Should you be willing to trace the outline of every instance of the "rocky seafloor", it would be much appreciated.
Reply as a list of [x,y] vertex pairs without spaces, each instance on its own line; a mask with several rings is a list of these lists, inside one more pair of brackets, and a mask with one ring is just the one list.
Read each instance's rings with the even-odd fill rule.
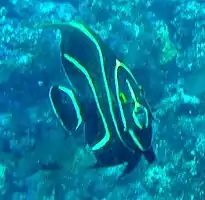
[[[126,200],[164,200],[205,200],[205,71],[205,2],[200,0],[79,0],[0,0],[0,143],[0,200],[41,200],[45,199],[68,200]],[[123,166],[99,170],[82,170],[93,159],[88,149],[84,147],[80,131],[65,138],[65,132],[54,117],[48,99],[48,90],[50,85],[63,79],[61,68],[59,47],[60,35],[58,31],[37,29],[36,25],[43,23],[50,23],[58,21],[67,22],[71,20],[80,20],[100,35],[103,40],[132,68],[138,80],[143,86],[154,113],[156,120],[154,124],[154,139],[153,144],[157,157],[157,162],[150,166],[142,159],[140,164],[133,173],[120,182],[115,181]],[[54,161],[59,162],[64,166],[63,170],[45,171],[39,169],[39,163]]]

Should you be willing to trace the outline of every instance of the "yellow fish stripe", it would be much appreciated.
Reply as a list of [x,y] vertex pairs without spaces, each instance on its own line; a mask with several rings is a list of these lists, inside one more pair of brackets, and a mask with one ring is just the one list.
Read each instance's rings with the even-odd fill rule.
[[64,54],[64,57],[78,69],[83,73],[86,78],[93,93],[96,104],[102,120],[104,126],[105,132],[105,136],[96,144],[92,147],[92,150],[97,150],[103,147],[110,139],[110,132],[105,118],[99,102],[99,100],[92,80],[87,70],[76,60],[72,57],[67,54]]
[[128,73],[131,77],[137,86],[138,85],[139,85],[137,81],[129,68],[123,63],[118,60],[116,60],[116,66],[120,66],[124,68]]
[[[79,105],[78,104],[75,96],[72,90],[69,89],[65,87],[61,86],[58,87],[58,88],[69,96],[72,102],[75,109],[76,114],[78,121],[78,122],[75,129],[77,130],[82,123],[83,121],[81,114]],[[64,129],[67,131],[67,129],[64,125],[61,119],[60,119],[58,114],[53,103],[51,95],[51,92],[53,88],[53,86],[52,86],[49,91],[49,97],[54,113],[59,120]]]
[[[135,104],[135,107],[132,114],[134,120],[136,125],[141,129],[143,128],[139,121],[138,117],[137,117],[135,112],[137,112],[138,108],[141,107],[144,109],[146,116],[146,129],[148,126],[149,121],[148,116],[148,112],[146,108],[139,103],[137,99],[138,99],[135,95],[135,94],[132,87],[128,80],[126,80],[129,89],[133,100],[134,100]],[[123,67],[127,72],[135,83],[137,85],[139,85],[136,80],[134,76],[128,67],[123,63],[118,60],[116,60],[116,68]],[[134,142],[139,148],[140,149],[143,151],[145,150],[138,139],[136,135],[132,129],[129,129],[128,131]],[[121,118],[122,118],[124,122],[123,124],[126,124],[126,120],[125,118],[123,108],[122,110],[120,109],[121,111]],[[116,82],[116,91],[119,91],[119,86],[117,81]],[[121,108],[121,103],[118,102],[120,108]],[[115,77],[115,80],[118,80],[116,79]],[[141,87],[140,85],[139,87]],[[127,126],[126,127],[127,129]]]
[[124,127],[124,131],[127,131],[127,124],[125,116],[123,109],[122,104],[120,100],[120,93],[119,86],[118,73],[119,69],[121,66],[120,64],[119,66],[116,59],[116,64],[114,73],[114,77],[116,90],[116,94],[117,100],[119,107],[120,112],[122,121]]
[[77,29],[78,29],[83,33],[93,42],[96,47],[97,50],[99,54],[100,64],[102,74],[105,86],[106,93],[108,101],[109,107],[109,108],[114,125],[119,138],[120,138],[121,142],[128,148],[130,149],[123,140],[121,136],[115,116],[113,108],[113,104],[111,95],[105,71],[104,62],[102,51],[100,45],[99,45],[97,40],[93,36],[83,25],[75,22],[76,21],[71,21],[69,25]]
[[[126,79],[126,82],[128,86],[131,96],[134,102],[138,102],[132,87],[129,81]],[[140,106],[139,102],[137,105],[136,103],[134,104],[138,106],[139,103],[139,107]]]
[[[124,112],[122,106],[122,104],[120,100],[119,91],[120,93],[119,88],[118,73],[119,68],[122,67],[131,77],[134,80],[135,84],[139,85],[138,84],[135,78],[132,73],[127,66],[118,60],[116,58],[115,74],[115,82],[116,92],[117,100],[119,107],[120,112],[122,121],[123,122],[124,130],[125,131],[127,131],[127,124]],[[134,98],[133,94],[131,94],[133,98]],[[134,100],[134,102],[137,102],[137,100]],[[132,93],[134,93],[133,91]],[[128,86],[129,88],[129,85]]]
[[127,79],[126,82],[128,86],[129,90],[131,94],[131,96],[134,102],[135,102],[135,106],[132,113],[133,118],[135,123],[138,127],[140,129],[142,129],[143,128],[136,114],[137,114],[137,111],[140,106],[141,108],[141,106],[137,100],[137,99],[134,92],[132,87],[129,81]]
[[75,129],[77,130],[82,123],[84,121],[82,120],[81,111],[79,105],[77,102],[76,98],[72,90],[69,89],[65,87],[61,86],[59,86],[60,91],[61,90],[67,94],[68,94],[71,99],[75,109],[76,114],[78,121],[78,122]]
[[129,129],[129,133],[134,142],[138,147],[141,151],[145,151],[145,150],[139,141],[136,135],[132,129]]

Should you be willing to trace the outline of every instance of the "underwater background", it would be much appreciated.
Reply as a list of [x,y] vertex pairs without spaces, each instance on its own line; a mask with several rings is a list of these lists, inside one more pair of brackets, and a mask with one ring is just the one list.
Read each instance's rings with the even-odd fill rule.
[[[52,0],[0,0],[0,200],[114,200],[159,200],[205,200],[205,195],[205,33],[205,1],[201,0]],[[56,119],[51,109],[48,97],[49,86],[63,80],[60,57],[60,35],[58,30],[43,30],[35,27],[42,23],[66,22],[77,20],[84,23],[97,33],[132,70],[135,76],[143,87],[156,119],[154,123],[154,133],[153,148],[156,153],[157,161],[150,166],[143,158],[135,171],[121,181],[117,179],[122,170],[123,166],[112,167],[107,169],[89,170],[85,169],[93,161],[93,157],[83,142],[82,129],[65,137],[66,133]],[[56,170],[54,165],[49,169],[40,167],[40,163],[57,163],[64,167]]]

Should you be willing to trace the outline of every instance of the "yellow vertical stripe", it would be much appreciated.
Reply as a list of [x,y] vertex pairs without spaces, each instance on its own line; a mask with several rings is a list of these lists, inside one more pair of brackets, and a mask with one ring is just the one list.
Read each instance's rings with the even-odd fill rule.
[[119,138],[120,138],[121,142],[129,149],[131,150],[128,146],[123,140],[121,136],[115,116],[113,109],[113,105],[111,96],[110,92],[106,75],[105,70],[103,55],[100,47],[97,41],[89,31],[81,24],[75,22],[75,21],[71,21],[73,22],[70,22],[70,26],[76,28],[82,32],[84,34],[93,42],[96,47],[99,54],[99,56],[101,68],[102,73],[105,86],[106,93],[108,101],[109,107],[109,108],[114,125]]
[[[83,121],[80,111],[80,109],[74,94],[73,91],[67,88],[62,86],[58,86],[58,89],[62,91],[67,94],[70,98],[73,104],[76,114],[76,116],[78,120],[77,124],[75,129],[77,130],[82,123]],[[54,111],[54,113],[59,120],[61,124],[66,131],[69,131],[64,125],[57,112],[51,96],[51,92],[53,88],[53,86],[52,86],[49,91],[49,97],[53,111]]]
[[102,140],[92,147],[92,150],[97,150],[101,148],[109,141],[110,137],[110,133],[109,129],[107,125],[107,123],[101,108],[99,102],[95,87],[94,86],[93,82],[87,70],[76,60],[67,54],[64,54],[65,59],[66,59],[71,63],[84,74],[86,78],[93,93],[96,104],[99,112],[102,119],[103,124],[105,129],[105,135]]
[[124,130],[125,131],[127,131],[127,124],[123,109],[122,106],[122,102],[121,104],[119,93],[120,93],[119,86],[118,75],[118,71],[120,67],[120,65],[116,65],[118,64],[116,62],[115,73],[114,77],[115,81],[116,93],[117,100],[119,107],[120,112],[122,121],[123,122]]

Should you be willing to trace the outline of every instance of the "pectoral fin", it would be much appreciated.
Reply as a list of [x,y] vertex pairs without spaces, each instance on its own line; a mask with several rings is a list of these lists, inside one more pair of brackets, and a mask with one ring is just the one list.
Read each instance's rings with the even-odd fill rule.
[[73,91],[63,86],[57,85],[58,86],[53,86],[50,88],[49,95],[50,101],[54,112],[57,117],[61,123],[64,128],[68,131],[70,131],[77,130],[80,125],[82,124],[83,120],[81,115],[81,111],[80,106]]

